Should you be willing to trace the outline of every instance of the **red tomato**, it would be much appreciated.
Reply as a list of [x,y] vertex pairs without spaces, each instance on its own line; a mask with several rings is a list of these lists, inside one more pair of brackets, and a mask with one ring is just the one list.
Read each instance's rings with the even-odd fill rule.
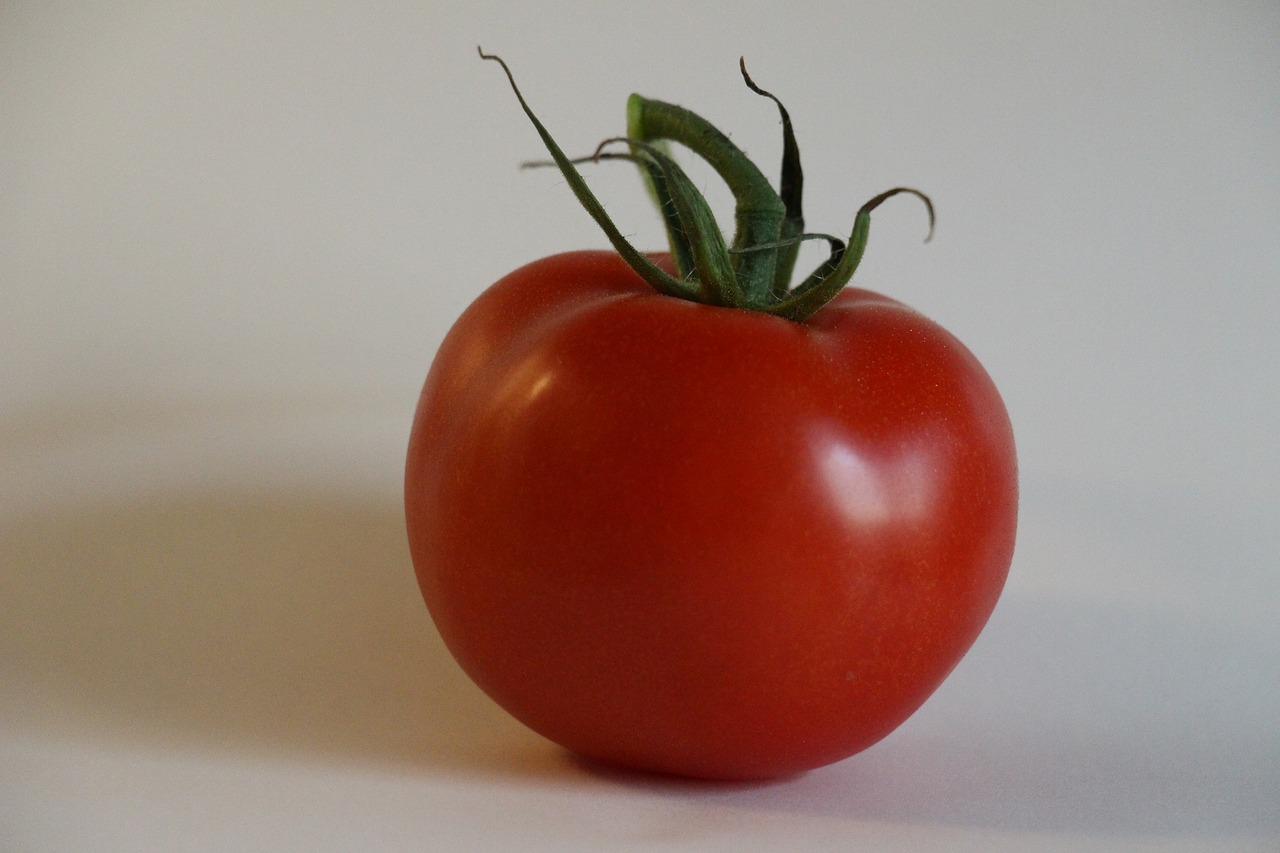
[[406,509],[412,558],[426,603],[452,655],[485,692],[527,726],[576,753],[640,769],[710,778],[749,779],[793,774],[847,757],[882,739],[920,706],[964,655],[987,620],[1005,581],[1014,545],[1017,496],[1015,451],[1009,418],[994,385],[969,350],[939,326],[895,300],[849,288],[804,323],[659,295],[612,252],[575,252],[547,258],[517,270],[490,288],[461,316],[434,359],[413,423],[406,470]]

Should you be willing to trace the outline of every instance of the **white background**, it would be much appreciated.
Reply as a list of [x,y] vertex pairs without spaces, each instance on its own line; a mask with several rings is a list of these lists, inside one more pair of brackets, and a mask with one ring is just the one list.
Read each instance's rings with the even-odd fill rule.
[[[1258,3],[746,3],[0,4],[0,850],[688,849],[1273,850],[1280,846],[1280,580],[1274,518],[1280,498],[1280,5]],[[712,785],[636,777],[580,764],[510,720],[466,681],[441,646],[417,594],[403,539],[398,489],[409,418],[433,352],[454,317],[490,282],[528,259],[605,242],[557,174],[516,168],[542,150],[497,67],[476,58],[476,44],[505,56],[538,113],[571,154],[619,132],[631,90],[690,106],[724,128],[770,172],[780,152],[777,113],[740,83],[737,57],[790,107],[805,158],[809,227],[845,233],[860,202],[898,183],[926,189],[939,207],[937,238],[922,246],[923,212],[909,199],[880,207],[858,283],[906,301],[954,331],[983,361],[1006,397],[1019,443],[1023,490],[1019,545],[1005,598],[973,651],[924,709],[876,748],[832,767],[772,785]],[[588,178],[626,233],[655,248],[661,231],[629,166],[593,166]],[[728,195],[695,170],[725,214]]]

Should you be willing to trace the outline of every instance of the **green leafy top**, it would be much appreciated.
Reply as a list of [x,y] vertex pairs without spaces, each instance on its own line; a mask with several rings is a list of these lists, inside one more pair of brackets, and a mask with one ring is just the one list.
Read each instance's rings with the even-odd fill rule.
[[[781,179],[777,191],[738,147],[706,120],[681,107],[632,94],[627,105],[627,136],[606,139],[591,157],[574,160],[567,157],[526,102],[504,60],[480,50],[480,57],[500,63],[522,108],[538,132],[552,159],[581,203],[626,262],[657,291],[675,297],[716,305],[757,311],[803,322],[832,299],[849,282],[865,251],[872,211],[889,198],[906,193],[922,199],[929,215],[929,239],[933,234],[934,212],[931,200],[918,190],[899,186],[873,197],[858,209],[848,243],[830,235],[804,233],[802,209],[803,172],[789,114],[777,97],[757,86],[740,63],[743,79],[751,90],[774,101],[781,115],[784,138]],[[677,274],[669,274],[629,243],[606,213],[575,167],[578,163],[605,159],[629,160],[638,164],[664,221]],[[703,195],[671,156],[667,142],[677,142],[704,159],[726,183],[735,198],[735,234],[728,245]],[[824,238],[832,248],[828,258],[798,285],[790,284],[801,241]]]

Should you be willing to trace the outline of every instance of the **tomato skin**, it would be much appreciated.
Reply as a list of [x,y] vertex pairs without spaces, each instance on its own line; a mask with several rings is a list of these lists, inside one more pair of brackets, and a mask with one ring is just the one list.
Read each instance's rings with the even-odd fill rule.
[[850,288],[803,324],[746,311],[707,306],[656,294],[612,252],[575,252],[542,259],[508,275],[475,300],[447,335],[426,379],[411,432],[404,485],[410,549],[425,602],[450,652],[480,688],[527,726],[574,752],[638,769],[710,778],[753,779],[792,774],[840,760],[883,738],[919,707],[968,650],[995,606],[1013,555],[1017,505],[1016,459],[1009,417],[991,380],[968,350],[940,327],[895,300]]

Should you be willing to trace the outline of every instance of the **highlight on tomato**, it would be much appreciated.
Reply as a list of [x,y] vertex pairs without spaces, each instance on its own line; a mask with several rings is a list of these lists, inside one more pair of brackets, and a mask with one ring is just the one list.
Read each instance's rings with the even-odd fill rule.
[[[568,158],[527,104],[503,60],[481,52],[502,67],[520,105],[573,192],[606,234],[614,250],[567,252],[535,260],[492,285],[467,308],[441,344],[424,383],[409,438],[405,477],[406,520],[413,564],[427,608],[451,654],[480,688],[526,726],[577,754],[633,769],[715,779],[760,779],[794,774],[844,759],[883,739],[922,705],[970,648],[995,607],[1012,561],[1017,513],[1017,469],[1011,422],[993,381],[968,349],[940,326],[894,299],[848,285],[866,247],[872,211],[899,194],[922,200],[933,232],[933,203],[918,190],[898,186],[862,204],[847,238],[806,232],[802,213],[803,175],[791,119],[781,102],[741,71],[747,87],[776,106],[784,129],[781,174],[777,189],[725,135],[686,108],[634,95],[628,100],[626,132],[579,161]],[[668,250],[642,253],[627,241],[586,185],[577,167],[611,159],[636,163],[666,226]],[[705,160],[726,183],[735,199],[734,234],[722,235],[703,196],[672,156],[674,144]],[[799,246],[811,238],[826,242],[830,253],[817,269],[793,282]]]

